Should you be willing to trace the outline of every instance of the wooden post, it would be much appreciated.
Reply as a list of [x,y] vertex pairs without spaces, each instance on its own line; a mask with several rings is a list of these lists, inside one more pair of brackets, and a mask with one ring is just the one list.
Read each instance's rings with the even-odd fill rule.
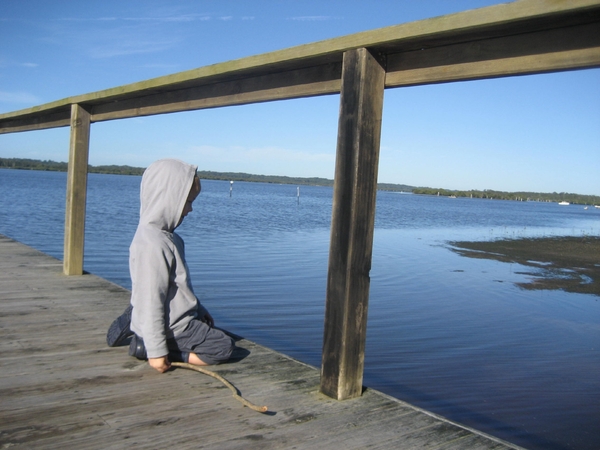
[[385,77],[385,68],[365,47],[345,52],[343,58],[342,80],[334,188],[323,349],[320,392],[339,400],[361,396],[364,364],[364,357],[373,237],[379,151]]
[[83,275],[83,267],[84,239],[88,163],[90,128],[90,113],[78,104],[72,104],[71,109],[71,122],[70,145],[68,168],[66,202],[65,219],[64,252],[63,271],[65,275]]

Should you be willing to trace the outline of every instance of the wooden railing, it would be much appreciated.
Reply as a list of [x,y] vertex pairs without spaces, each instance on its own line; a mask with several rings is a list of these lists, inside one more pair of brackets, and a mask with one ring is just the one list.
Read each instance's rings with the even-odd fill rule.
[[341,104],[339,118],[321,380],[321,391],[334,398],[343,399],[360,396],[362,387],[379,147],[384,89],[388,88],[600,67],[600,0],[522,0],[515,2],[361,33],[227,62],[79,96],[0,115],[0,134],[67,126],[71,127],[65,228],[64,273],[68,275],[82,274],[87,174],[90,125],[95,122],[141,116],[339,93]]

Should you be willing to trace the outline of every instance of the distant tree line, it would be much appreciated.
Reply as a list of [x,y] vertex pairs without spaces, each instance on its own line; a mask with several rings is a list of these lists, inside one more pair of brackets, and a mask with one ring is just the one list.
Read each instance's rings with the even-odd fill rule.
[[404,192],[408,193],[413,192],[416,188],[413,186],[402,184],[379,183],[378,183],[378,190],[387,191],[400,192]]
[[600,196],[586,195],[571,193],[557,193],[513,192],[507,192],[491,190],[473,190],[465,191],[436,188],[414,188],[412,192],[416,194],[463,197],[472,198],[523,201],[558,202],[566,201],[573,204],[590,205],[600,205]]
[[[65,162],[58,162],[50,160],[39,160],[15,158],[0,158],[0,168],[5,168],[27,170],[56,171],[63,172],[67,172],[68,164]],[[88,165],[88,172],[91,173],[116,174],[127,175],[142,175],[145,169],[141,168],[128,166],[106,165],[96,166]]]
[[0,158],[0,168],[22,169],[29,170],[58,171],[67,171],[67,163],[48,160],[44,161],[28,159],[14,158]]
[[[209,171],[197,171],[201,179],[221,180],[240,181],[300,185],[325,186],[333,186],[334,182],[330,179],[315,177],[306,178],[268,175],[259,175],[244,173],[214,172]],[[378,183],[378,189],[381,190],[403,192],[411,192],[415,187],[401,184]]]
[[[401,192],[411,192],[415,194],[463,197],[489,199],[497,199],[519,201],[535,201],[558,202],[564,201],[575,204],[588,205],[600,205],[600,196],[584,195],[569,193],[558,193],[508,192],[489,190],[478,190],[462,191],[437,188],[429,188],[417,187],[401,184],[379,183],[378,190]],[[333,186],[333,180],[317,177],[307,178],[241,173],[205,171],[198,172],[201,179],[234,181],[240,181],[285,184],[323,186]],[[48,160],[38,160],[15,158],[0,158],[0,168],[52,171],[67,171],[67,163]],[[96,166],[88,165],[88,173],[96,173],[130,175],[142,175],[146,168],[128,166],[108,165]]]
[[263,175],[259,175],[244,173],[221,172],[205,171],[198,171],[198,174],[201,179],[214,180],[240,181],[282,184],[306,185],[327,186],[333,186],[333,180],[315,177],[309,178],[289,177],[285,176]]
[[[200,178],[210,180],[242,181],[281,184],[324,186],[333,186],[333,180],[324,178],[314,177],[305,178],[269,175],[260,175],[244,173],[204,171],[198,171]],[[38,160],[14,158],[0,158],[0,169],[3,168],[50,171],[62,171],[66,172],[68,167],[66,162],[57,162],[49,160]],[[129,175],[142,175],[145,169],[138,167],[112,165],[96,166],[88,165],[88,173],[99,173]],[[381,183],[377,187],[382,190],[399,191],[409,192],[414,188],[406,185],[385,184]]]

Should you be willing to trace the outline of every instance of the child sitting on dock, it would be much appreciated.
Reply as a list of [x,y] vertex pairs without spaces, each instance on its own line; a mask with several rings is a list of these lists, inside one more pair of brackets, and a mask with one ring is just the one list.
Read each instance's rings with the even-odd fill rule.
[[150,365],[161,373],[169,369],[171,361],[185,362],[197,365],[212,365],[228,360],[234,348],[234,341],[222,331],[214,328],[214,319],[194,294],[184,253],[184,243],[181,237],[174,231],[192,209],[192,204],[201,191],[201,184],[196,172],[198,167],[173,159],[163,159],[154,163],[147,168],[142,177],[140,198],[141,202],[140,221],[130,248],[130,271],[132,282],[131,306],[110,326],[107,336],[107,345],[116,346],[126,338],[132,336],[129,353],[139,359],[148,359]]

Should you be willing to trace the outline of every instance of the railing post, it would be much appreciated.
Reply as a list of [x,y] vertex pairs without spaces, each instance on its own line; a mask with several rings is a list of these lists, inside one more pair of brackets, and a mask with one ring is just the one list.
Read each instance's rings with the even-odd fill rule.
[[378,165],[385,76],[385,69],[369,50],[361,48],[345,52],[343,58],[342,80],[333,200],[331,233],[320,389],[322,393],[339,400],[357,397],[362,394],[362,387],[367,317],[374,224]]
[[84,238],[86,205],[88,163],[90,128],[90,114],[81,106],[74,103],[71,107],[71,121],[70,144],[68,168],[65,219],[63,271],[65,275],[81,275],[83,271]]

